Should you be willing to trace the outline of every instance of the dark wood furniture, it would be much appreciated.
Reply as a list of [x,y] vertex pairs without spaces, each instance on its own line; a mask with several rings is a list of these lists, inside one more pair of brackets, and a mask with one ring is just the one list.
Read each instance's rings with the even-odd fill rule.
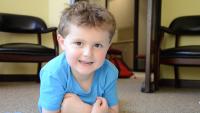
[[[142,91],[148,93],[158,90],[159,86],[159,80],[160,82],[159,74],[160,74],[158,69],[155,65],[159,64],[159,60],[158,55],[156,55],[159,51],[159,44],[158,44],[160,35],[162,34],[162,30],[161,32],[159,31],[163,28],[160,29],[161,11],[161,4],[162,0],[148,0],[147,7],[148,5],[147,12],[147,35],[146,40],[147,38],[146,49],[146,56],[145,61],[146,59],[145,79],[144,83],[142,87]],[[183,85],[187,87],[197,87],[199,86],[199,82],[197,81],[188,81],[187,83],[183,81]],[[194,85],[185,85],[188,83],[192,83]],[[155,51],[151,51],[152,48]],[[181,84],[182,86],[182,81]],[[192,63],[191,61],[190,63]],[[195,63],[197,63],[196,61]],[[189,66],[188,64],[187,66]],[[198,64],[197,66],[199,66]]]
[[[31,16],[23,15],[12,14],[0,13],[0,33],[2,32],[7,33],[11,33],[12,35],[21,34],[35,34],[35,38],[37,39],[37,43],[33,43],[29,42],[25,43],[24,42],[8,43],[10,42],[6,43],[0,45],[0,62],[13,62],[38,63],[37,74],[38,76],[42,63],[46,62],[58,55],[58,49],[59,49],[57,41],[57,36],[56,32],[57,28],[55,27],[48,28],[44,21],[40,18]],[[45,33],[51,33],[54,46],[53,48],[45,47],[47,46],[42,45],[42,34],[44,34]],[[6,76],[3,76],[0,80],[5,79]],[[39,81],[39,75],[36,80]],[[3,38],[10,38],[8,37],[0,37]],[[17,38],[14,40],[18,40]]]
[[144,83],[142,86],[141,91],[146,93],[150,93],[155,91],[158,90],[158,86],[156,82],[158,81],[157,72],[158,72],[154,65],[157,64],[158,60],[157,56],[153,55],[158,51],[156,45],[158,42],[159,30],[161,18],[161,8],[162,0],[148,0],[147,3],[147,23],[146,21],[147,27],[147,34],[146,39],[147,39],[146,43],[145,47],[146,45],[145,69],[145,78]]
[[[156,69],[157,67],[158,78],[160,74],[160,64],[163,64],[170,65],[174,66],[174,77],[175,81],[174,83],[175,87],[180,87],[179,72],[179,67],[182,66],[200,66],[200,44],[193,45],[195,44],[181,45],[180,43],[183,36],[185,36],[189,39],[188,40],[193,36],[198,36],[194,38],[200,38],[200,15],[196,15],[192,16],[185,16],[179,17],[175,19],[171,22],[170,26],[168,27],[161,26],[160,29],[160,34],[158,46],[158,52],[154,54],[158,55],[158,61],[155,67]],[[165,49],[161,49],[161,46],[164,38],[168,38],[163,36],[165,35],[163,34],[167,33],[174,36],[175,40],[175,46],[171,48]],[[158,83],[160,82],[155,82]]]
[[138,56],[139,51],[138,53],[139,46],[138,45],[139,41],[138,43],[139,38],[138,40],[139,36],[139,4],[140,6],[139,2],[140,4],[139,0],[134,0],[134,10],[133,8],[134,12],[134,26],[133,24],[134,28],[133,34],[134,32],[133,41],[134,39],[133,46],[134,46],[133,49],[133,67],[134,71],[138,71],[139,70],[138,67],[138,63],[139,57],[138,59],[139,54]]

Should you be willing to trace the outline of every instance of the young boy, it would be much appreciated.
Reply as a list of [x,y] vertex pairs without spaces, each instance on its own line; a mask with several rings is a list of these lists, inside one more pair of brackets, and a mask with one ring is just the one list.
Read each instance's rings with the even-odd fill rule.
[[57,37],[60,47],[65,51],[49,62],[41,69],[40,76],[41,81],[39,102],[38,103],[40,112],[45,113],[118,113],[117,81],[118,77],[118,71],[114,65],[105,59],[107,52],[111,44],[111,40],[113,35],[115,31],[116,25],[114,18],[106,9],[90,4],[86,2],[78,2],[74,4],[74,5],[67,9],[65,9],[62,15],[58,29],[58,37]]

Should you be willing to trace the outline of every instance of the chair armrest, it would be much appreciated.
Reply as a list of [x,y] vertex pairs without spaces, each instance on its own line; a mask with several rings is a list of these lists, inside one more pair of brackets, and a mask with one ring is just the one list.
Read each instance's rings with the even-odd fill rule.
[[47,33],[52,32],[57,30],[57,27],[51,27],[46,29],[41,33]]
[[175,33],[171,30],[171,29],[164,26],[161,26],[160,28],[161,32],[165,32],[171,34],[177,34]]

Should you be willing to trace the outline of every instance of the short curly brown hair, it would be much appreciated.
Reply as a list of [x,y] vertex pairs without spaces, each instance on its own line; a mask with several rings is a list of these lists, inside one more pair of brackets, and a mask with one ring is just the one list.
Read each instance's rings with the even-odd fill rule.
[[70,7],[65,9],[62,14],[58,28],[58,32],[62,37],[66,37],[69,31],[69,28],[70,24],[87,27],[94,27],[99,28],[103,30],[107,30],[109,32],[110,36],[110,40],[111,40],[115,32],[116,26],[116,22],[113,15],[106,9],[98,6],[94,4],[89,4],[89,3],[85,1],[76,2],[76,3]]

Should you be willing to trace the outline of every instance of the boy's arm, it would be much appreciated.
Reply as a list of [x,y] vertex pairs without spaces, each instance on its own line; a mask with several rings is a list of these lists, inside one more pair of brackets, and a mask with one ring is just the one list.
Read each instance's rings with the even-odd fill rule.
[[[89,105],[84,103],[84,105],[82,105],[82,109],[78,109],[81,110],[82,113],[91,113],[92,106]],[[61,112],[60,110],[58,111],[50,111],[43,109],[42,108],[42,113],[65,113],[65,111]],[[114,113],[115,113],[115,112],[114,111]]]
[[56,111],[49,111],[42,108],[42,113],[61,113],[60,110]]
[[86,103],[83,103],[81,110],[82,111],[78,113],[91,113],[92,107],[92,106]]
[[79,104],[71,103],[67,104],[70,106],[63,108],[65,109],[62,108],[60,113],[67,113],[65,112],[70,113],[91,113],[92,106],[83,102]]
[[67,113],[65,112],[70,113],[91,113],[92,106],[88,104],[83,102],[76,94],[69,93],[65,95],[62,105],[61,109],[61,113]]
[[119,109],[118,105],[115,105],[109,108],[109,107],[105,98],[101,97],[98,97],[96,101],[93,106],[92,111],[91,113],[119,113]]

